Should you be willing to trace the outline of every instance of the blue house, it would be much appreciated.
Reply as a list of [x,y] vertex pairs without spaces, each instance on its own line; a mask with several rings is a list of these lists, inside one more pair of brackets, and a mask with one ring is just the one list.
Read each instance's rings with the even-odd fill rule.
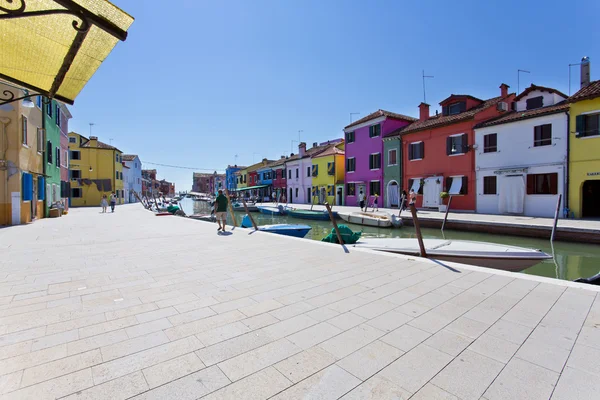
[[236,190],[237,188],[237,178],[235,174],[239,170],[247,168],[248,167],[234,165],[234,166],[229,165],[226,170],[226,186],[228,191],[232,192]]
[[258,178],[258,185],[267,185],[260,189],[261,198],[271,198],[271,194],[273,190],[273,184],[274,172],[272,168],[272,162],[269,162],[267,165],[257,170]]

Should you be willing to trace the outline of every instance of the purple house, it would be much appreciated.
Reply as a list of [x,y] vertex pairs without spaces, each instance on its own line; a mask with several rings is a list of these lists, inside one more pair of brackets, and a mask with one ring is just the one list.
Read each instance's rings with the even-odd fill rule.
[[417,120],[416,118],[394,113],[381,109],[344,127],[346,141],[345,150],[346,167],[345,172],[345,205],[352,206],[358,205],[358,196],[361,191],[370,197],[368,204],[371,203],[375,194],[379,195],[378,205],[382,208],[385,203],[383,185],[383,175],[384,171],[383,160],[383,137]]

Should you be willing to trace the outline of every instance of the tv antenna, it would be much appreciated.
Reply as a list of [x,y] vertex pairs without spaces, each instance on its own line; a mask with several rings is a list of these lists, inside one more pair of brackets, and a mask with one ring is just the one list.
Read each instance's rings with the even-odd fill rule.
[[423,89],[424,101],[422,102],[426,103],[426,93],[425,82],[425,78],[434,78],[434,76],[425,75],[425,73],[423,69],[422,71],[422,75]]

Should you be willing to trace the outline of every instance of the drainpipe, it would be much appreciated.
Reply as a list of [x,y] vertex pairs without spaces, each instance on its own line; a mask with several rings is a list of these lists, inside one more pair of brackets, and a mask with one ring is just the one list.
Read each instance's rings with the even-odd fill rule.
[[[567,110],[566,114],[567,116],[567,149],[566,164],[563,170],[566,177],[566,180],[564,192],[564,208],[569,208],[569,186],[570,182],[569,173],[570,151],[570,114]],[[567,217],[568,219],[568,214]]]

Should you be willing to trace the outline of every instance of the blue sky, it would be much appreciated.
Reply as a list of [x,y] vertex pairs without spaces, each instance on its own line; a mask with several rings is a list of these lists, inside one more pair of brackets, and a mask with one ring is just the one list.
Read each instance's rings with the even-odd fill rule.
[[[600,2],[592,0],[570,1],[472,1],[440,2],[317,0],[246,0],[226,1],[184,0],[173,2],[150,0],[112,0],[136,19],[125,42],[119,43],[76,100],[69,129],[89,135],[89,122],[95,123],[93,134],[129,153],[138,153],[143,161],[222,171],[230,163],[246,165],[264,158],[276,158],[291,151],[292,141],[300,139],[309,143],[340,137],[350,118],[349,112],[359,112],[358,119],[380,108],[418,117],[418,104],[423,100],[421,70],[435,77],[427,80],[427,99],[434,112],[439,102],[452,93],[466,93],[482,98],[498,96],[500,83],[505,82],[517,91],[517,69],[531,70],[531,74],[521,74],[521,90],[531,83],[554,87],[568,94],[568,64],[578,62],[584,54],[591,58],[592,79],[600,79],[600,27],[597,23]],[[175,182],[177,190],[190,190],[192,170],[156,166],[160,177]],[[572,93],[578,89],[579,68],[572,67]]]

